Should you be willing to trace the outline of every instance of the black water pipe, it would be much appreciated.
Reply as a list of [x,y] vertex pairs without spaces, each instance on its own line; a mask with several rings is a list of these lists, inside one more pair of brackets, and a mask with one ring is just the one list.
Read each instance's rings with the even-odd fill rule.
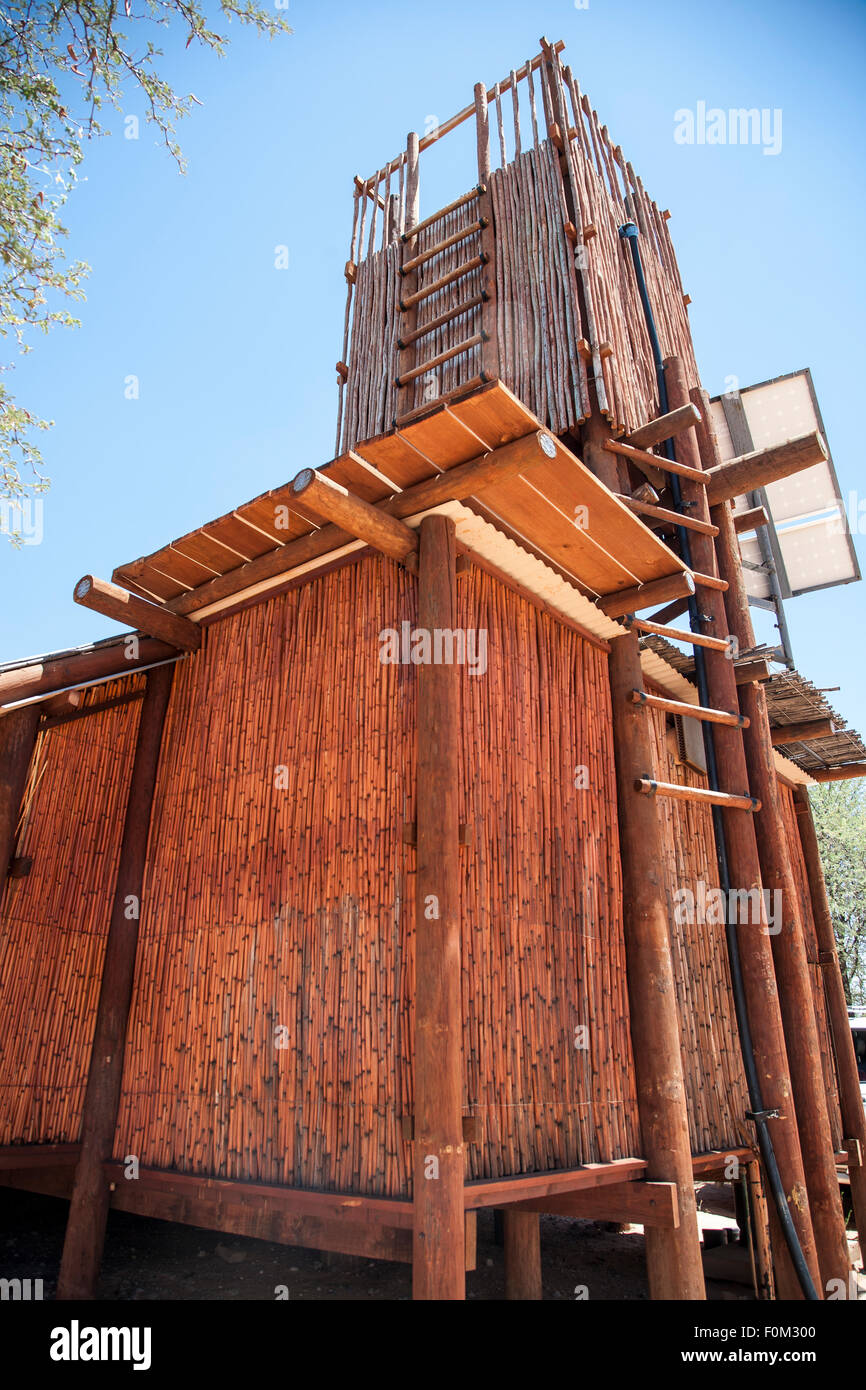
[[[725,932],[737,1023],[751,1109],[746,1116],[755,1124],[758,1144],[785,1239],[805,1300],[819,1300],[788,1206],[768,1124],[778,1113],[764,1108],[749,1020],[735,923],[730,920],[731,885],[722,810],[714,805],[712,815],[716,853],[725,907]],[[639,230],[633,221],[619,227],[619,236],[629,243],[640,297],[652,349],[658,387],[660,415],[668,414],[669,404],[661,348],[646,284],[638,242]],[[712,727],[704,721],[702,728],[710,789],[718,792],[719,786]],[[706,707],[710,704],[704,648],[696,645],[693,650],[700,703]],[[687,528],[676,526],[683,561],[691,570],[691,547]],[[692,594],[688,602],[690,629],[700,633],[700,610],[697,596]],[[669,473],[670,483],[675,509],[682,511],[681,489],[678,474]],[[673,442],[669,438],[663,446],[668,461],[675,461]]]

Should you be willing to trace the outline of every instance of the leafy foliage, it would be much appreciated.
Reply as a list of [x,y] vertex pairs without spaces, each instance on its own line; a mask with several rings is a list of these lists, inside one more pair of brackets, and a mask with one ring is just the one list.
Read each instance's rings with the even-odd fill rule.
[[[144,95],[147,120],[159,130],[170,154],[183,169],[183,158],[175,134],[176,123],[198,101],[193,94],[179,95],[161,74],[156,37],[169,25],[185,27],[187,48],[194,42],[223,56],[228,40],[211,28],[200,0],[35,0],[28,3],[0,3],[0,336],[12,340],[7,357],[30,351],[34,332],[77,323],[69,306],[84,298],[82,284],[89,267],[81,261],[68,262],[62,246],[67,232],[59,217],[64,204],[75,184],[87,140],[106,133],[100,121],[105,105],[119,109],[123,96]],[[13,500],[47,488],[37,437],[50,425],[18,405],[0,375],[0,499]],[[234,18],[271,38],[290,29],[276,5],[269,11],[249,0],[219,0],[219,19],[227,23]],[[8,372],[13,362],[0,363],[0,372]]]
[[810,796],[824,870],[846,996],[849,1004],[866,1005],[866,788],[861,781],[851,780],[825,784],[811,789]]

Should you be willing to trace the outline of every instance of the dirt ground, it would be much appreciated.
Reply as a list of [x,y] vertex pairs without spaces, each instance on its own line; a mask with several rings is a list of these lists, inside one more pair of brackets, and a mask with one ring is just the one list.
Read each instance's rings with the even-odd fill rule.
[[[106,1301],[274,1300],[278,1286],[284,1286],[291,1301],[409,1300],[411,1291],[409,1266],[336,1256],[113,1212],[110,1217],[98,1297]],[[639,1226],[616,1231],[597,1223],[553,1217],[541,1217],[544,1300],[647,1300],[643,1231]],[[0,1278],[44,1279],[44,1298],[54,1297],[67,1208],[66,1202],[0,1187]],[[467,1298],[482,1301],[504,1299],[504,1252],[495,1239],[493,1212],[481,1212],[478,1219],[478,1268],[467,1275]],[[751,1291],[740,1284],[709,1281],[709,1298],[751,1300]]]

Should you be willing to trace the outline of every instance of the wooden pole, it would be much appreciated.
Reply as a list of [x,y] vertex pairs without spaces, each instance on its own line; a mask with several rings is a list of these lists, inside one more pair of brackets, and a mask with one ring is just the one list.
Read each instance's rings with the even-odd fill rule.
[[637,635],[630,633],[610,641],[610,673],[621,857],[623,876],[624,930],[632,1038],[643,1149],[648,1179],[676,1183],[679,1208],[679,1226],[674,1229],[645,1229],[650,1296],[655,1299],[705,1299],[675,990],[667,921],[667,901],[663,873],[664,851],[659,813],[654,799],[637,794],[634,782],[652,768],[651,731],[646,714],[630,701],[630,691],[643,684]]
[[835,1055],[843,1131],[849,1153],[849,1174],[855,1221],[862,1249],[866,1241],[866,1123],[851,1030],[819,847],[807,788],[799,785],[794,792],[798,828],[806,867]]
[[616,591],[599,599],[597,605],[607,616],[614,618],[642,610],[669,599],[693,594],[695,590],[695,582],[690,573],[685,570],[632,588]]
[[[416,132],[410,132],[407,137],[405,224],[401,240],[403,262],[413,258],[412,242],[419,222],[420,198],[419,138]],[[417,305],[413,305],[400,318],[400,336],[408,344],[398,352],[398,376],[412,370],[416,364],[417,354],[412,340],[417,326]],[[401,417],[413,408],[415,392],[414,382],[399,388],[397,400],[397,418]],[[417,270],[411,270],[401,281],[400,294],[410,296],[417,292],[419,280]]]
[[148,833],[165,715],[174,671],[173,665],[149,671],[141,713],[123,830],[81,1126],[81,1147],[66,1229],[57,1294],[59,1300],[94,1298],[104,1240],[109,1204],[109,1186],[102,1166],[111,1158],[120,1098],[127,1024],[133,984]]
[[1,897],[14,851],[21,803],[38,728],[41,711],[38,706],[28,706],[8,713],[0,717],[0,895]]
[[202,635],[200,627],[189,619],[182,617],[159,605],[139,597],[117,585],[90,575],[85,575],[75,584],[73,598],[76,603],[145,633],[150,637],[164,641],[181,650],[197,651],[201,645]]
[[292,497],[315,517],[329,521],[393,559],[416,568],[419,543],[418,534],[403,521],[348,491],[344,486],[329,479],[327,475],[312,469],[306,469],[297,475],[292,484]]
[[[460,667],[432,663],[419,666],[418,681],[416,813],[417,819],[414,1072],[415,1077],[413,1295],[418,1301],[465,1298],[465,1248],[462,1101],[463,1096],[459,834]],[[456,623],[456,537],[453,519],[432,514],[421,521],[417,620],[420,630],[453,629]]]
[[584,463],[612,493],[617,495],[621,492],[619,471],[616,458],[605,447],[605,443],[610,437],[610,426],[595,409],[582,426],[582,437],[581,458]]
[[707,498],[710,505],[744,495],[824,461],[828,458],[827,446],[818,430],[806,435],[714,465],[707,473]]
[[540,1218],[537,1212],[521,1211],[506,1208],[503,1212],[504,1236],[505,1291],[506,1301],[540,1301],[542,1297],[542,1280],[540,1242]]
[[[764,1107],[781,1112],[768,1122],[788,1207],[815,1286],[820,1287],[820,1275],[784,1036],[773,955],[763,904],[760,924],[742,920],[736,925],[749,1021]],[[722,810],[731,887],[761,898],[762,878],[753,816]],[[713,737],[720,789],[741,795],[749,790],[749,774],[742,731],[716,725]],[[733,660],[710,649],[705,656],[709,696],[716,707],[732,709],[739,707]],[[803,1296],[773,1206],[769,1201],[772,1241],[779,1293],[782,1298],[799,1298]],[[712,621],[706,626],[713,636],[724,636],[729,629],[724,594],[717,589],[703,589],[700,608]],[[721,527],[716,540],[698,534],[691,537],[693,566],[709,573],[716,571],[716,552],[725,532],[718,516],[711,519]],[[689,393],[681,360],[675,356],[664,361],[669,405],[674,409],[688,402]],[[677,436],[677,454],[689,467],[701,467],[701,457],[694,428]],[[693,515],[710,521],[706,488],[682,482],[683,500],[694,502]],[[710,436],[707,427],[708,412],[696,401],[702,416],[700,429],[706,449]],[[737,597],[733,584],[727,591]]]
[[696,407],[690,403],[690,405],[657,417],[632,431],[627,435],[624,442],[638,449],[647,450],[673,437],[684,429],[698,423],[700,415]]
[[485,191],[479,195],[479,214],[484,223],[480,240],[483,260],[481,328],[485,336],[481,354],[481,375],[486,380],[496,379],[499,374],[499,352],[497,326],[496,285],[496,240],[492,198],[490,190],[491,170],[488,101],[486,89],[480,82],[474,89],[478,178],[478,186]]
[[59,691],[68,686],[81,685],[103,678],[107,679],[128,674],[153,663],[172,660],[178,656],[177,649],[163,642],[139,637],[137,633],[130,633],[111,641],[78,651],[53,656],[0,673],[0,703],[7,704]]

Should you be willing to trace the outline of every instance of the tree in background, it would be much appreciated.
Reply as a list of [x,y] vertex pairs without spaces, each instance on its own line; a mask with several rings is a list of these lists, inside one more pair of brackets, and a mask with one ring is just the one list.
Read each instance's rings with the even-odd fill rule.
[[861,780],[824,784],[810,789],[810,797],[827,886],[830,909],[834,926],[845,993],[849,1004],[866,1005],[866,788]]
[[[17,351],[29,352],[34,329],[46,332],[55,324],[76,324],[67,304],[83,299],[82,282],[89,268],[84,262],[67,262],[61,243],[67,232],[58,217],[75,181],[86,141],[106,132],[99,119],[106,104],[120,110],[121,96],[144,97],[146,117],[158,130],[181,170],[184,162],[175,137],[175,123],[198,101],[193,94],[179,95],[160,74],[161,51],[152,42],[169,26],[182,28],[188,48],[194,42],[223,55],[228,40],[211,29],[198,0],[14,0],[0,6],[0,335],[14,340]],[[44,491],[48,485],[36,439],[50,424],[18,405],[0,375],[0,497],[6,517],[29,494]],[[271,38],[290,29],[279,12],[287,8],[287,0],[265,9],[249,0],[219,0],[220,21],[236,19]],[[0,372],[8,372],[13,363],[0,361]],[[16,526],[3,525],[15,539]]]

